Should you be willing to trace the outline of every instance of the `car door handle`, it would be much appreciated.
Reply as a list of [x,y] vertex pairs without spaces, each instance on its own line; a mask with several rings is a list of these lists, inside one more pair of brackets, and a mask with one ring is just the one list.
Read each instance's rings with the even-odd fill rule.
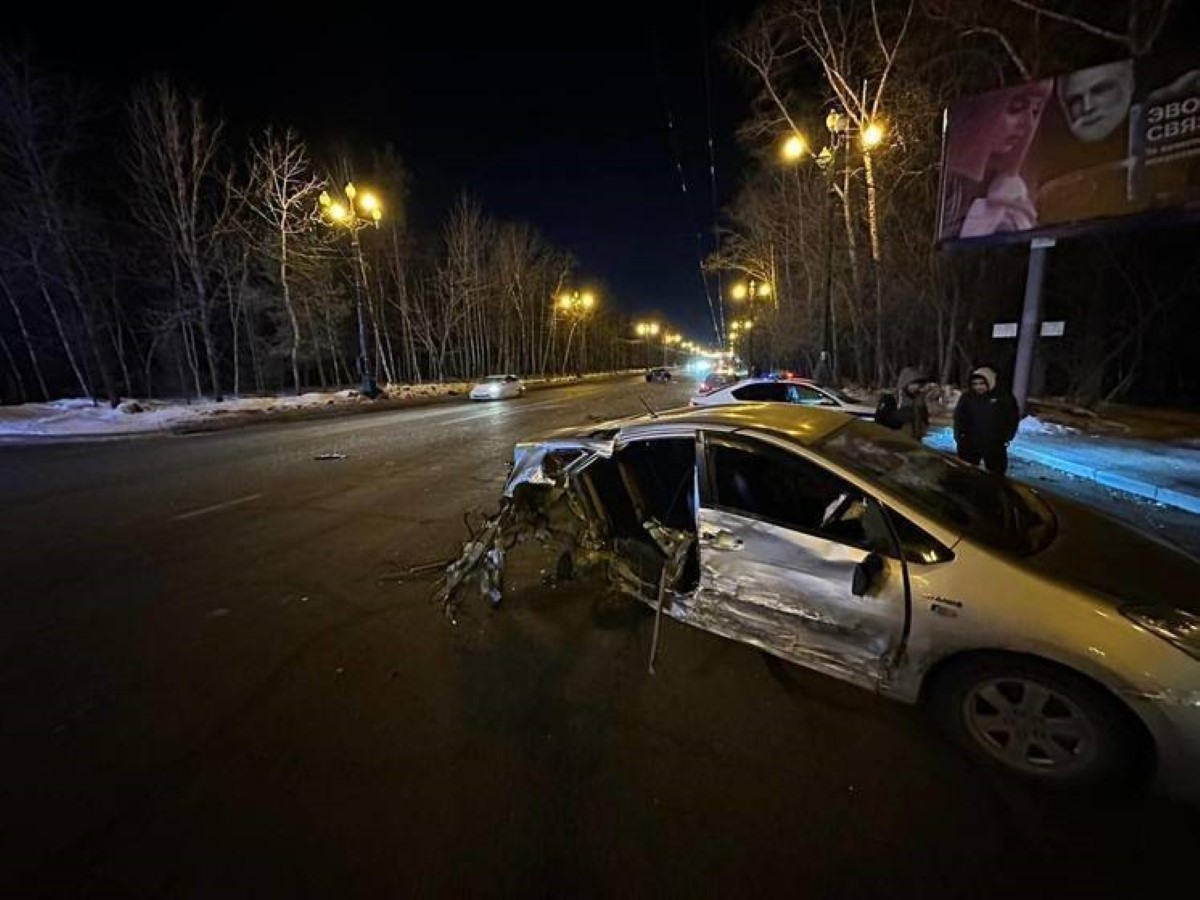
[[739,550],[743,548],[744,544],[743,540],[727,530],[718,530],[714,531],[701,531],[699,540],[702,545],[714,547],[723,550]]

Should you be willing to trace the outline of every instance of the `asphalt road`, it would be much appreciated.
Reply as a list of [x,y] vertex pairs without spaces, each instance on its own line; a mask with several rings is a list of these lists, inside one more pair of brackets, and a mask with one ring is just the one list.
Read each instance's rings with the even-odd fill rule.
[[938,739],[917,712],[666,620],[655,675],[646,672],[653,621],[648,611],[612,602],[588,585],[535,586],[508,597],[498,610],[467,601],[455,626],[429,603],[431,583],[404,575],[409,567],[453,556],[466,536],[462,515],[493,510],[514,440],[557,426],[642,411],[640,396],[661,407],[682,401],[688,388],[630,381],[541,390],[515,402],[482,406],[460,403],[197,435],[0,449],[0,897],[746,896],[770,890],[803,897],[1147,897],[1180,876],[1200,837],[1197,812],[1138,793],[1083,797],[1038,794],[975,767]]

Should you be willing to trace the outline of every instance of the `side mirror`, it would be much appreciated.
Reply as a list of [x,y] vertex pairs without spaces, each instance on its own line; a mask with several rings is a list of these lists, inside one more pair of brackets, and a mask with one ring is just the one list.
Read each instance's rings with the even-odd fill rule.
[[883,560],[878,554],[871,552],[864,559],[855,566],[853,575],[852,590],[853,595],[861,597],[868,593],[883,570],[884,566]]

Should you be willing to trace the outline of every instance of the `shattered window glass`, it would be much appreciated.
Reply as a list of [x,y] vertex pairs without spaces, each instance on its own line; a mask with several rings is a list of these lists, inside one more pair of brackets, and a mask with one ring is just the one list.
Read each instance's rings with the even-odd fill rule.
[[968,465],[956,459],[863,422],[850,422],[815,447],[830,459],[865,478],[948,527],[996,549],[1026,555],[1040,551],[1053,539],[1055,524],[1052,512],[1033,492],[1008,480]]

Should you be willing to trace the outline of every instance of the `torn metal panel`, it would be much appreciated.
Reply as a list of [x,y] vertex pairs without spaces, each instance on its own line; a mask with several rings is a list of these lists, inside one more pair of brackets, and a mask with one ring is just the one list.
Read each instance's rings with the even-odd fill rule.
[[566,488],[569,478],[580,464],[596,456],[611,456],[613,446],[611,441],[599,440],[571,440],[516,444],[513,462],[503,495],[511,497],[518,486],[526,484]]
[[756,604],[747,603],[729,595],[701,589],[687,594],[675,594],[665,609],[666,614],[677,621],[737,642],[749,645],[789,661],[871,688],[886,673],[883,661],[864,662],[858,654],[837,651],[836,645],[821,647],[814,642],[810,631],[799,628],[790,618],[775,614]]
[[487,520],[480,533],[465,544],[457,559],[446,568],[434,598],[453,621],[466,586],[474,584],[492,606],[498,605],[503,598],[505,572],[510,552],[520,545],[534,543],[547,554],[557,558],[569,553],[570,568],[576,571],[585,571],[596,563],[601,549],[594,525],[584,505],[575,495],[571,473],[576,466],[585,464],[592,454],[575,444],[570,446],[520,445],[515,453],[514,466],[505,488],[500,510]]
[[868,551],[724,510],[704,507],[700,513],[700,585],[690,611],[697,625],[768,650],[785,658],[852,680],[875,680],[884,673],[902,632],[906,608],[906,594],[900,565],[887,562],[872,589],[862,597],[853,594],[854,571]]

